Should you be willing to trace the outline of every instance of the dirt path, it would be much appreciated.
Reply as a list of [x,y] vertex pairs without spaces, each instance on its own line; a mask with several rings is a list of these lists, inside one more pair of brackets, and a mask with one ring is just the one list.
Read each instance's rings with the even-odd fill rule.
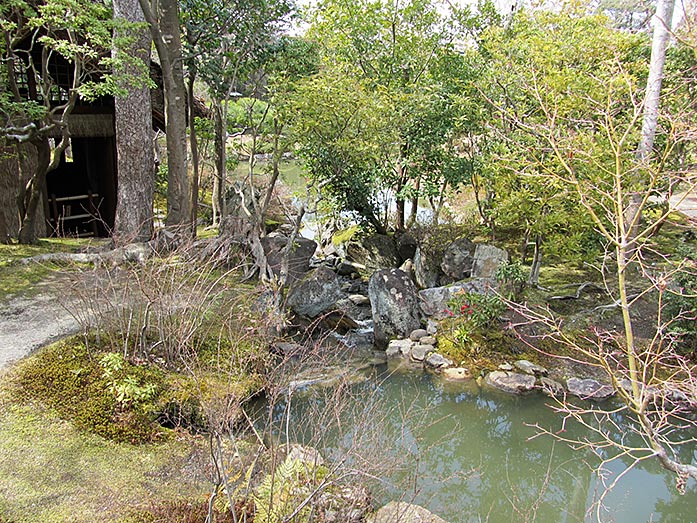
[[17,296],[0,305],[0,369],[28,355],[35,350],[47,344],[79,331],[79,325],[64,306],[58,293],[68,285],[64,277],[57,275],[50,280],[39,285],[38,293],[33,293],[29,296]]

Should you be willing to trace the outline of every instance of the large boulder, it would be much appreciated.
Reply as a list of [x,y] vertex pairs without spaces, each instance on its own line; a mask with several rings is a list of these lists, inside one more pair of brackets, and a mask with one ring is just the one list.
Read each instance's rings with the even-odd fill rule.
[[450,315],[448,309],[450,300],[458,293],[470,293],[487,294],[490,290],[490,282],[479,279],[475,279],[469,281],[441,287],[430,288],[419,291],[419,296],[421,309],[424,315],[438,319],[444,318]]
[[471,276],[474,278],[484,278],[493,279],[499,266],[508,262],[508,253],[504,250],[488,244],[478,244],[475,249],[473,262],[471,269]]
[[475,253],[475,244],[466,238],[461,238],[450,243],[444,252],[440,267],[444,274],[452,281],[459,281],[471,276]]
[[378,510],[378,511],[366,520],[370,523],[447,523],[445,520],[420,506],[404,502],[400,502],[392,501]]
[[567,379],[567,388],[569,393],[583,399],[588,399],[596,401],[602,401],[614,395],[615,391],[611,385],[607,384],[603,384],[591,378],[583,379],[575,377]]
[[[310,260],[317,248],[316,242],[302,237],[297,237],[288,252],[288,271],[286,283],[290,285],[299,279],[310,270]],[[276,276],[280,276],[284,255],[284,251],[290,240],[287,236],[275,233],[273,233],[261,239],[261,243],[270,268]]]
[[326,267],[320,267],[308,273],[305,277],[294,284],[290,289],[287,300],[287,305],[298,315],[309,318],[314,318],[327,311],[343,296],[338,279],[335,273]]
[[352,262],[365,266],[366,270],[370,272],[386,268],[397,268],[401,263],[400,258],[395,241],[392,237],[385,235],[374,234],[351,239],[345,243],[339,245],[338,250],[343,257]]
[[426,254],[423,248],[420,246],[416,248],[413,260],[414,277],[418,287],[422,289],[436,287],[440,284],[440,280],[442,272],[437,259]]
[[420,326],[420,319],[419,304],[414,284],[407,274],[398,269],[385,269],[374,272],[369,281],[368,292],[371,304],[374,327],[375,342],[378,347],[384,349],[391,338],[404,338]]
[[534,376],[512,372],[498,371],[493,371],[486,375],[485,381],[488,385],[511,394],[520,394],[532,391],[535,387],[536,380]]

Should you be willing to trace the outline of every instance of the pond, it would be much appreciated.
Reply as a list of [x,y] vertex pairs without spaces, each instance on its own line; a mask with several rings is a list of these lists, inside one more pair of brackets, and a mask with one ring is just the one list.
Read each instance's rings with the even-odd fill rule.
[[[571,523],[597,520],[596,501],[604,494],[601,520],[622,523],[654,522],[693,523],[697,521],[697,486],[691,481],[684,496],[677,493],[673,477],[651,459],[630,470],[609,493],[605,487],[627,468],[627,461],[618,460],[611,463],[602,479],[595,471],[603,454],[587,450],[575,450],[549,436],[539,436],[535,424],[555,432],[562,428],[561,417],[549,408],[550,399],[540,395],[515,397],[479,388],[476,383],[447,383],[432,375],[420,372],[405,372],[382,365],[365,371],[361,380],[351,379],[352,384],[293,391],[288,407],[288,394],[281,397],[272,410],[278,437],[298,442],[313,446],[333,463],[341,462],[343,471],[351,471],[372,489],[376,506],[395,498],[422,505],[452,523],[511,522]],[[567,423],[560,435],[572,439],[591,437],[588,429]],[[629,444],[638,442],[638,436],[627,429],[623,435]],[[685,451],[694,461],[697,449],[693,446]]]

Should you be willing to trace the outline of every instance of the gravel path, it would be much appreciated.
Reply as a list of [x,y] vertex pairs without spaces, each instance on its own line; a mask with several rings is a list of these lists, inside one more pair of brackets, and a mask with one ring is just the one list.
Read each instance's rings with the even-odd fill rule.
[[28,355],[35,350],[52,342],[79,331],[79,325],[63,305],[54,292],[49,292],[45,284],[39,293],[28,297],[19,296],[0,306],[0,369]]

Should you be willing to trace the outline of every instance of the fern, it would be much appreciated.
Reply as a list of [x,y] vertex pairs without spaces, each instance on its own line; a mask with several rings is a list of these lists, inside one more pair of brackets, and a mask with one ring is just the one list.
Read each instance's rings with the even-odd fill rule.
[[[306,484],[305,471],[305,465],[302,461],[289,456],[278,466],[274,472],[266,476],[254,493],[253,498],[255,505],[255,523],[282,523],[287,516],[291,514],[298,504],[302,502],[306,494],[302,487]],[[298,516],[297,521],[305,521],[310,508],[305,508]]]

